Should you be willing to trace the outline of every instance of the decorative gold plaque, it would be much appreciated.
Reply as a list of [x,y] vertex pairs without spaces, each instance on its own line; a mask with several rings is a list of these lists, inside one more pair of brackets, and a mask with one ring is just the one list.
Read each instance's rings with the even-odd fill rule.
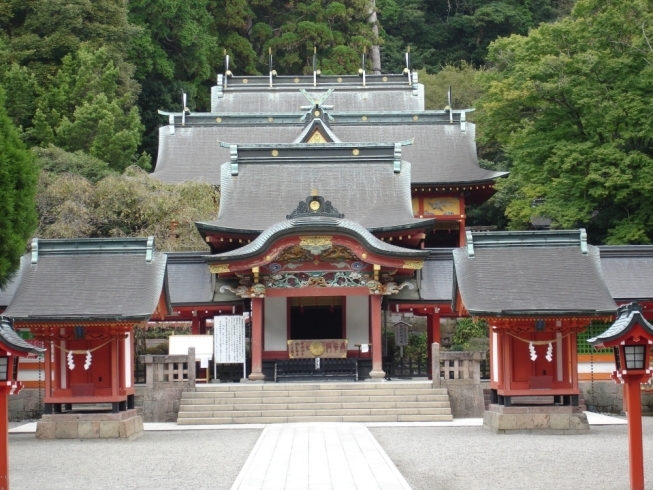
[[388,78],[384,76],[383,79],[382,77],[383,82],[387,82],[388,80]]
[[300,236],[300,246],[302,247],[306,246],[310,247],[314,247],[331,246],[332,244],[332,236]]
[[245,84],[249,83],[248,82],[248,79],[243,79],[242,83]]
[[309,350],[313,356],[318,357],[322,355],[325,351],[326,350],[324,344],[321,342],[314,342],[309,345]]
[[363,121],[367,121],[368,119],[368,117],[366,116],[362,116],[361,119]]
[[327,143],[327,141],[320,132],[316,129],[311,136],[307,141],[307,143],[315,144],[316,143]]
[[359,149],[353,149],[352,154],[355,156],[359,155],[360,152]]
[[414,122],[415,120],[416,122],[419,118],[419,116],[415,115],[413,117]]
[[338,77],[340,78],[337,78],[337,82],[340,83],[342,82],[342,78]]
[[271,153],[271,155],[275,157],[278,156],[279,153],[278,150],[274,149],[276,150],[272,150]]
[[267,118],[268,122],[273,122],[274,118],[273,117],[269,117]]
[[320,206],[320,205],[319,201],[315,200],[313,202],[312,200],[309,206],[311,210],[315,211],[319,210]]
[[320,116],[320,112],[321,111],[318,110],[314,111],[314,115],[315,117],[319,117]]
[[294,81],[294,83],[299,83],[299,78],[295,78]]
[[423,265],[423,261],[419,260],[412,260],[414,261],[407,260],[409,261],[404,261],[403,269],[422,269]]
[[215,265],[210,265],[209,268],[211,273],[225,273],[230,272],[229,268],[229,264],[219,264]]
[[218,117],[217,116],[216,121],[217,123],[221,123],[222,122],[222,118]]

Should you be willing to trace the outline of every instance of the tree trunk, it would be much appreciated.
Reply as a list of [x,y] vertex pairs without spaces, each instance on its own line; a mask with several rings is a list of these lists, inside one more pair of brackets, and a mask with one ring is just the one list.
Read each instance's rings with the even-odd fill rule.
[[375,5],[375,0],[370,0],[368,4],[368,11],[369,15],[367,19],[368,23],[372,24],[372,30],[374,37],[374,43],[371,48],[370,55],[372,66],[372,70],[373,74],[381,74],[381,67],[380,48],[378,44],[378,37],[379,33],[378,28],[377,17]]

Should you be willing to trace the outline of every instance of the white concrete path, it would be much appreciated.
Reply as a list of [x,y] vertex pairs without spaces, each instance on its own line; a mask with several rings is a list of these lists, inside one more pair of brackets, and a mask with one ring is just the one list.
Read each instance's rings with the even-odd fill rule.
[[411,490],[409,485],[363,423],[335,423],[311,422],[307,423],[273,424],[266,427],[230,490]]

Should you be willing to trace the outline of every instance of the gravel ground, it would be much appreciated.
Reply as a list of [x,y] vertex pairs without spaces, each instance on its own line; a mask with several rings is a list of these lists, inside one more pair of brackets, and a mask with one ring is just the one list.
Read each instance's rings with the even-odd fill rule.
[[[370,430],[414,490],[547,490],[554,489],[595,490],[621,490],[629,488],[627,425],[617,426],[591,426],[590,434],[569,436],[515,434],[511,435],[496,435],[480,427],[474,428],[371,428]],[[643,422],[646,489],[653,489],[653,417],[644,417]]]
[[50,490],[65,490],[154,489],[158,490],[201,489],[221,490],[230,488],[260,435],[261,430],[239,429],[235,430],[162,431],[148,432],[134,441],[106,440],[61,440],[37,441],[32,434],[10,434],[10,482],[12,490],[18,490],[38,488]]

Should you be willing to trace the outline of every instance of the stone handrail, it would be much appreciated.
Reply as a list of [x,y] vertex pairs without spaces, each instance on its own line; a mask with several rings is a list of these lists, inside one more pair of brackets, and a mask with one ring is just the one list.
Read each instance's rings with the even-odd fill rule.
[[195,347],[189,347],[187,356],[181,355],[146,355],[140,356],[141,362],[145,365],[146,373],[146,387],[152,389],[156,383],[185,383],[190,387],[195,387],[196,376],[195,367]]
[[441,385],[444,383],[461,382],[459,381],[480,383],[480,363],[486,356],[486,352],[482,351],[442,351],[438,343],[431,344],[432,354],[432,372],[440,374],[432,377],[434,385]]

